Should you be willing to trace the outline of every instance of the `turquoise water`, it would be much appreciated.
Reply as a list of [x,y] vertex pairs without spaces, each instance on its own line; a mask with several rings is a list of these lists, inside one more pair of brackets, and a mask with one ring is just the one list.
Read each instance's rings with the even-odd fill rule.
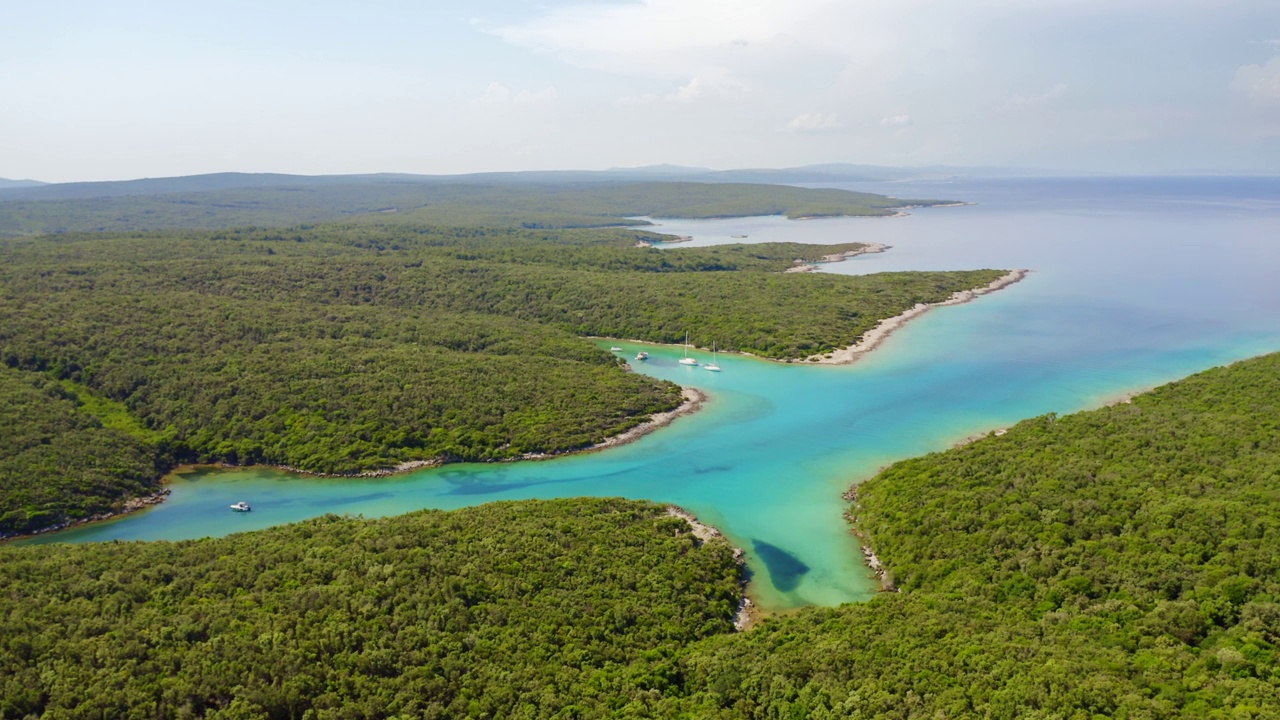
[[[662,221],[664,231],[695,236],[696,244],[783,240],[828,243],[860,241],[889,243],[894,250],[830,266],[827,271],[857,273],[902,269],[1025,267],[1035,271],[1024,282],[970,304],[931,310],[853,366],[802,367],[720,354],[721,374],[679,365],[680,349],[646,347],[652,358],[638,370],[705,390],[712,398],[704,410],[625,447],[549,461],[449,466],[377,480],[316,479],[267,469],[199,470],[175,476],[169,502],[126,518],[38,538],[36,542],[191,538],[259,528],[331,512],[380,517],[426,507],[453,508],[496,500],[614,494],[677,503],[719,527],[748,552],[755,596],[768,608],[862,600],[875,590],[843,519],[842,491],[892,461],[945,448],[967,436],[1046,412],[1068,412],[1101,404],[1118,394],[1155,385],[1211,366],[1280,348],[1280,284],[1275,281],[1280,264],[1280,184],[1271,179],[976,182],[856,188],[905,196],[952,198],[980,202],[972,207],[920,210],[905,218],[792,221],[774,217],[708,221]],[[232,514],[226,506],[241,499],[254,503],[254,513]],[[632,358],[641,345],[607,342]]]

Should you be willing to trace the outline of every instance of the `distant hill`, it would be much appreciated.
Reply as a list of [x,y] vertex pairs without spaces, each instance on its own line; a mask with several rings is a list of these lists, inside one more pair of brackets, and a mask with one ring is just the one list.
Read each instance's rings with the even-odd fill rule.
[[252,175],[239,173],[99,183],[77,183],[0,191],[0,237],[76,232],[129,232],[181,228],[272,227],[350,220],[364,215],[365,221],[477,227],[483,225],[518,225],[529,228],[617,227],[636,224],[632,218],[648,216],[698,218],[785,214],[792,217],[893,214],[895,206],[931,204],[930,200],[901,200],[879,195],[830,189],[806,189],[760,183],[718,183],[668,180],[659,176],[640,178],[605,172],[590,174],[567,172],[436,176],[389,175],[337,176]]
[[46,184],[33,181],[0,180],[0,202],[16,201],[76,200],[138,196],[154,196],[215,191],[284,188],[319,188],[339,186],[371,186],[390,183],[405,186],[500,184],[593,183],[628,181],[670,181],[714,183],[783,184],[850,182],[883,182],[944,179],[961,176],[984,177],[1050,175],[1055,173],[1024,168],[936,166],[904,167],[832,163],[785,168],[752,168],[721,170],[665,164],[636,167],[616,167],[601,171],[584,170],[495,172],[449,175],[386,173],[340,175],[303,175],[231,172],[188,176],[112,181]]
[[0,178],[0,190],[22,188],[36,187],[46,185],[42,182],[28,179],[17,180]]
[[308,187],[341,184],[386,182],[426,176],[397,175],[389,174],[334,176],[312,176],[269,173],[246,173],[231,172],[163,178],[146,178],[133,180],[66,183],[0,187],[0,201],[30,200],[35,201],[159,195],[189,192],[204,192],[237,189],[292,187]]

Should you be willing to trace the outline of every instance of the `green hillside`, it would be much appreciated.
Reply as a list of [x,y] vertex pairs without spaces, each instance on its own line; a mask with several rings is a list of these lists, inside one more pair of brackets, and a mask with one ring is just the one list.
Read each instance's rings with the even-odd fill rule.
[[806,611],[765,623],[758,631],[701,646],[684,659],[698,715],[731,717],[1267,718],[1280,716],[1280,459],[1280,354],[1202,373],[1113,407],[1062,417],[1039,417],[962,448],[898,463],[859,487],[855,518],[901,589],[865,605]]

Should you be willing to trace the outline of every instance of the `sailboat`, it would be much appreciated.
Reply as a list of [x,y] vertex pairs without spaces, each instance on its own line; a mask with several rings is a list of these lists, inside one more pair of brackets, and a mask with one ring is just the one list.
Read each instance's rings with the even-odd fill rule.
[[678,361],[680,364],[685,365],[694,366],[698,365],[698,361],[694,358],[688,357],[689,341],[688,333],[686,330],[686,337],[684,345],[685,353],[685,357]]
[[705,365],[704,368],[709,371],[716,372],[720,372],[721,370],[717,360],[716,344],[713,341],[713,363]]

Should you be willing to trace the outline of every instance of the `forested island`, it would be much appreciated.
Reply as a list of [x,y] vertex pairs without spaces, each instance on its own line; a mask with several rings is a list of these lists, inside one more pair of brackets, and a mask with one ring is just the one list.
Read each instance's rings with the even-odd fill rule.
[[[636,183],[580,186],[441,186],[420,209],[390,219],[380,214],[327,225],[64,233],[0,240],[0,390],[15,408],[40,405],[41,411],[8,413],[0,465],[0,536],[29,533],[113,512],[158,491],[163,472],[181,463],[271,464],[324,475],[384,472],[407,463],[506,460],[574,451],[600,443],[682,403],[680,387],[629,372],[623,362],[583,338],[597,336],[671,343],[691,333],[705,344],[780,360],[805,360],[854,343],[883,319],[994,281],[1003,271],[885,273],[861,277],[783,272],[798,263],[861,249],[863,245],[809,246],[785,243],[666,249],[639,246],[663,236],[594,224],[619,224],[633,210],[703,216],[752,212],[877,214],[890,199],[838,191],[704,184]],[[128,216],[136,195],[37,201],[102,221],[118,212],[141,227],[185,220],[185,216]],[[239,215],[211,208],[236,189],[155,196],[167,202],[190,202],[221,222]],[[303,189],[271,188],[255,196],[258,210],[291,219],[294,206],[276,196]],[[350,202],[343,185],[318,187]]]
[[0,713],[4,718],[130,715],[161,717],[664,717],[759,718],[1064,717],[1273,717],[1280,711],[1280,603],[1280,520],[1276,468],[1280,467],[1280,354],[1204,372],[1111,407],[1072,415],[1038,417],[960,448],[898,463],[860,486],[849,515],[888,567],[895,588],[868,603],[768,617],[748,632],[732,632],[741,579],[732,549],[720,541],[700,543],[685,521],[650,503],[588,499],[494,504],[452,512],[427,511],[384,520],[325,518],[243,535],[200,541],[0,548]]
[[947,201],[905,200],[867,193],[773,185],[688,182],[642,182],[601,179],[553,182],[525,180],[518,176],[504,181],[488,177],[338,176],[312,177],[231,174],[102,183],[83,183],[0,190],[0,237],[89,231],[98,232],[188,228],[279,227],[350,220],[455,226],[511,226],[532,228],[613,227],[646,224],[635,217],[702,218],[784,215],[790,217],[891,216],[904,206],[921,207]]

